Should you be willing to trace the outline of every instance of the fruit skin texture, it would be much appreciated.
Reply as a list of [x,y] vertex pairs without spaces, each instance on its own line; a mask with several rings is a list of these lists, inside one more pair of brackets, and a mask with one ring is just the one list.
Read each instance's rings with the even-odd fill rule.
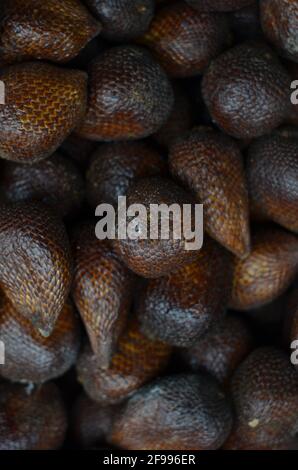
[[232,425],[232,415],[230,407],[223,392],[212,378],[204,375],[181,374],[162,378],[142,388],[129,399],[119,414],[115,415],[110,439],[113,444],[129,450],[211,450],[220,448],[228,436]]
[[103,25],[102,36],[112,41],[126,41],[138,37],[146,31],[153,17],[154,11],[154,0],[85,0],[85,2],[90,9],[99,19]]
[[231,315],[227,315],[213,326],[192,348],[186,349],[181,351],[181,355],[187,365],[195,372],[201,370],[208,372],[212,375],[220,382],[226,385],[231,376],[235,370],[252,349],[253,343],[252,335],[246,323],[240,318]]
[[55,215],[49,207],[39,203],[27,203],[4,204],[0,206],[0,282],[1,288],[16,310],[30,320],[35,328],[44,336],[48,336],[52,333],[57,319],[65,303],[69,293],[72,279],[72,267],[69,243],[65,228],[59,217]]
[[213,240],[205,238],[203,246],[199,253],[196,260],[173,273],[161,278],[149,280],[146,285],[137,302],[137,312],[142,326],[142,330],[147,336],[161,340],[178,347],[188,347],[193,345],[222,317],[226,310],[230,295],[232,280],[232,265],[230,255]]
[[66,62],[78,55],[88,42],[100,32],[101,26],[90,14],[79,0],[49,0],[45,1],[41,0],[4,0],[0,20],[0,63],[12,63],[37,59],[42,59],[57,62]]
[[79,171],[74,163],[69,159],[56,152],[50,158],[31,165],[25,165],[12,162],[5,162],[4,168],[1,178],[1,188],[6,201],[10,202],[27,201],[40,201],[53,207],[61,216],[74,215],[81,208],[84,195],[84,181]]
[[237,310],[248,310],[259,307],[274,300],[286,290],[294,279],[298,269],[298,237],[277,226],[263,225],[254,231],[252,239],[252,250],[250,255],[244,260],[235,260],[234,276],[230,307]]
[[107,240],[97,240],[95,233],[95,224],[91,222],[82,225],[77,231],[74,237],[73,244],[74,266],[74,278],[72,286],[72,295],[86,328],[93,351],[101,367],[108,367],[119,336],[126,323],[127,316],[131,306],[133,290],[133,275],[119,259],[111,249]]
[[137,46],[119,46],[107,50],[91,62],[89,69],[89,102],[86,117],[78,132],[80,136],[93,140],[112,141],[136,139],[146,137],[155,132],[164,124],[171,112],[174,100],[172,87],[165,73],[161,68],[152,58],[149,52]]
[[78,355],[80,344],[80,326],[71,303],[67,302],[63,308],[52,333],[50,337],[46,338],[35,331],[30,321],[17,312],[8,299],[2,297],[0,308],[0,336],[5,345],[5,364],[0,366],[0,376],[14,382],[42,383],[60,376],[64,374],[76,361]]
[[277,135],[270,136],[265,136],[253,142],[248,151],[248,157],[246,165],[250,196],[252,202],[255,208],[267,218],[298,234],[298,138],[287,138]]
[[169,161],[170,171],[175,178],[195,194],[197,201],[204,204],[204,222],[207,233],[229,250],[240,257],[246,256],[250,250],[250,236],[249,219],[248,196],[241,153],[237,144],[227,136],[206,127],[195,128],[178,139],[170,148]]
[[236,414],[235,426],[229,439],[223,448],[230,449],[250,449],[275,448],[287,442],[297,433],[298,423],[298,377],[288,358],[281,350],[271,347],[261,347],[253,351],[243,362],[236,371],[231,381],[231,392]]
[[94,356],[91,350],[87,345],[78,359],[77,366],[78,379],[82,384],[87,394],[94,400],[102,404],[118,404],[132,394],[145,383],[149,381],[163,371],[167,364],[171,353],[171,348],[167,345],[159,341],[150,340],[140,332],[139,323],[134,317],[129,322],[126,329],[119,339],[117,350],[108,369],[101,368],[96,356]]
[[260,10],[262,26],[266,38],[286,57],[298,63],[298,50],[297,46],[298,38],[298,7],[297,2],[290,0],[260,0]]
[[87,195],[90,205],[95,207],[101,203],[109,203],[117,206],[119,196],[125,196],[130,185],[135,179],[148,176],[153,176],[165,173],[166,165],[158,151],[145,142],[121,142],[102,144],[92,155],[86,175],[87,183]]
[[230,11],[237,10],[254,2],[251,0],[186,0],[189,4],[200,11]]
[[[189,204],[193,206],[194,201],[191,195],[171,181],[165,178],[155,177],[150,178],[144,178],[134,182],[128,190],[126,203],[128,208],[131,204],[140,204],[144,205],[146,209],[147,219],[144,221],[142,216],[139,218],[138,229],[140,236],[147,236],[147,239],[138,238],[134,240],[128,235],[126,239],[120,239],[119,237],[111,241],[116,252],[122,260],[132,271],[141,276],[147,278],[155,278],[167,275],[172,272],[189,263],[197,257],[198,250],[194,249],[187,249],[187,241],[183,233],[185,227],[181,218],[181,237],[175,240],[172,223],[170,223],[169,216],[163,215],[163,223],[169,220],[169,239],[161,239],[161,231],[159,226],[157,239],[150,240],[150,204],[166,204],[169,206],[172,204],[178,204],[181,209],[183,204]],[[190,222],[194,222],[194,216]],[[127,222],[131,222],[130,217]]]
[[64,440],[67,424],[67,419],[64,405],[61,398],[60,393],[55,384],[49,383],[37,388],[34,388],[33,391],[22,385],[6,383],[0,384],[0,450],[54,450],[60,448]]
[[278,61],[271,49],[261,43],[248,42],[236,46],[224,53],[212,62],[203,77],[202,86],[203,97],[213,120],[221,129],[235,138],[244,139],[249,139],[257,137],[269,132],[282,123],[289,111],[290,105],[289,93],[290,87],[290,78]]
[[87,99],[87,76],[84,72],[59,68],[50,64],[35,62],[28,62],[7,67],[0,70],[0,78],[5,84],[5,96],[6,104],[0,107],[0,157],[9,160],[25,163],[33,163],[52,155],[65,139],[80,122],[84,117]]
[[230,34],[227,21],[225,16],[221,14],[216,14],[200,13],[194,10],[184,2],[174,2],[166,6],[157,12],[148,30],[142,38],[140,38],[140,42],[148,46],[152,51],[154,55],[170,76],[175,77],[186,77],[195,75],[202,73],[211,60],[219,54],[230,41]]

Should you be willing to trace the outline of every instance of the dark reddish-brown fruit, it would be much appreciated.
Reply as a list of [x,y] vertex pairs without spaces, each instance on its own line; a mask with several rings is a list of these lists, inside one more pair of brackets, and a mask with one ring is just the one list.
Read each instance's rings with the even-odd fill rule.
[[68,296],[72,279],[72,267],[69,243],[65,228],[60,219],[52,211],[49,207],[39,203],[24,202],[20,203],[1,205],[0,210],[0,286],[15,308],[19,312],[32,322],[33,326],[44,336],[50,335],[54,328],[57,319],[65,303]]
[[257,137],[269,132],[282,123],[289,111],[290,105],[289,93],[290,79],[287,73],[278,61],[271,49],[263,44],[253,43],[243,43],[225,52],[211,63],[203,78],[202,89],[204,99],[213,120],[225,132],[239,139],[248,139]]
[[101,26],[91,15],[79,0],[46,0],[3,0],[0,23],[0,64],[36,59],[43,59],[58,62],[65,62],[76,56],[92,38],[100,32]]
[[87,77],[84,72],[59,68],[53,65],[38,62],[32,63],[30,62],[7,67],[0,70],[0,80],[5,83],[5,105],[0,106],[0,158],[27,163],[33,163],[49,156],[60,146],[63,141],[82,120],[86,109],[87,91]]
[[265,35],[270,42],[286,57],[298,63],[298,5],[296,1],[290,0],[260,0],[260,10],[262,26]]
[[131,397],[120,412],[115,416],[110,439],[116,445],[129,450],[196,450],[219,449],[228,436],[232,425],[232,412],[224,394],[213,379],[203,375],[182,374],[162,378],[144,387]]
[[[120,239],[119,235],[112,242],[115,250],[126,265],[134,272],[145,278],[155,278],[166,275],[189,263],[196,258],[199,248],[200,240],[194,240],[194,234],[188,237],[186,233],[188,228],[193,230],[196,217],[194,213],[194,200],[190,194],[169,179],[157,177],[138,179],[128,190],[126,203],[128,207],[134,204],[142,204],[147,213],[140,214],[137,221],[133,221],[134,217],[127,217],[126,232],[128,237]],[[163,239],[159,214],[155,210],[151,215],[151,207],[153,205],[158,206],[165,203],[168,207],[175,204],[182,214],[183,204],[187,204],[191,210],[189,228],[182,217],[174,225],[171,211],[162,213],[162,219],[163,227],[169,226],[168,236]],[[127,229],[132,222],[136,229],[130,234]],[[197,227],[202,224],[202,220],[196,220]],[[155,238],[149,233],[155,231]],[[158,229],[154,231],[154,224]]]
[[280,350],[269,347],[263,347],[255,350],[246,358],[236,371],[232,379],[231,388],[232,397],[236,414],[236,422],[232,433],[224,448],[230,449],[252,449],[275,448],[288,442],[295,434],[298,428],[298,377],[287,356]]
[[167,345],[159,341],[150,340],[140,332],[139,323],[134,318],[129,321],[128,326],[121,336],[118,343],[117,351],[113,357],[109,368],[105,369],[101,368],[98,358],[92,353],[91,349],[87,346],[80,356],[77,363],[78,379],[82,384],[87,394],[94,400],[102,404],[110,404],[119,403],[132,394],[145,383],[158,375],[164,369],[168,362],[171,352],[171,348]]
[[148,28],[154,13],[154,0],[85,0],[85,2],[90,9],[100,20],[103,26],[102,35],[106,38],[113,41],[126,41],[137,37],[144,33]]
[[262,37],[262,31],[260,22],[259,11],[259,5],[258,1],[254,1],[253,3],[238,10],[232,12],[230,16],[231,28],[238,41],[260,38]]
[[230,304],[232,309],[247,310],[259,307],[274,300],[286,290],[294,279],[298,271],[298,237],[276,226],[269,225],[260,227],[253,233],[252,242],[252,250],[249,256],[243,260],[235,260],[234,276],[232,294]]
[[165,173],[166,166],[160,154],[148,144],[144,142],[117,142],[115,143],[107,143],[99,146],[92,156],[86,175],[87,183],[87,195],[89,203],[95,207],[101,203],[109,203],[117,206],[119,196],[125,196],[132,181],[138,178],[149,176],[153,176]]
[[252,0],[185,0],[195,8],[200,11],[230,11],[237,10],[254,2]]
[[101,140],[105,141],[134,139],[145,137],[155,132],[162,126],[169,116],[172,109],[174,99],[172,87],[165,73],[161,68],[152,58],[149,52],[139,47],[133,46],[120,46],[109,49],[103,53],[90,64],[89,71],[89,102],[86,117],[78,133],[83,137],[93,140]]
[[172,77],[184,77],[196,75],[202,73],[211,60],[224,50],[225,46],[229,44],[230,34],[227,21],[224,15],[218,14],[199,13],[183,2],[174,2],[159,10],[152,21],[149,29],[139,41],[149,47],[159,62]]
[[222,317],[226,310],[230,295],[232,280],[231,256],[213,240],[205,238],[203,247],[198,254],[197,259],[174,273],[164,277],[148,281],[138,300],[137,312],[142,326],[142,330],[147,336],[160,339],[174,346],[189,347],[193,345],[206,333],[208,329]]
[[133,281],[132,273],[122,263],[111,249],[107,240],[97,240],[95,233],[95,224],[90,222],[82,225],[75,235],[73,245],[75,271],[72,292],[74,300],[85,325],[90,341],[98,363],[103,367],[108,367],[118,338],[125,325],[128,312],[132,303]]
[[247,168],[247,173],[250,195],[254,208],[266,217],[294,232],[298,233],[298,137],[285,137],[276,134],[263,137],[253,142],[248,151]]
[[193,111],[190,99],[187,95],[183,88],[174,83],[174,98],[175,96],[174,106],[170,115],[166,122],[153,136],[153,137],[157,143],[166,148],[170,146],[177,137],[181,135],[192,127],[193,123]]
[[1,189],[7,202],[30,201],[40,201],[53,207],[61,216],[74,215],[81,207],[84,195],[84,181],[79,171],[74,163],[69,159],[59,154],[54,154],[50,158],[31,165],[25,165],[12,162],[6,162],[4,168],[1,178]]
[[46,338],[40,335],[33,327],[30,321],[17,312],[9,300],[5,298],[1,298],[0,313],[0,336],[5,345],[5,364],[0,366],[0,375],[5,378],[15,382],[41,383],[62,375],[76,362],[80,344],[80,329],[78,320],[75,315],[73,307],[70,303],[66,303],[57,321],[54,329],[50,337]]
[[194,193],[198,201],[204,204],[204,224],[209,235],[235,254],[241,258],[249,254],[250,246],[249,214],[248,199],[242,157],[238,145],[229,137],[208,128],[200,127],[194,129],[176,141],[170,149],[169,163],[171,172],[174,177]]
[[60,448],[64,440],[67,424],[66,412],[57,387],[51,383],[33,389],[29,386],[17,385],[8,383],[4,383],[0,385],[0,450],[54,450]]
[[212,327],[192,348],[182,351],[182,356],[186,364],[194,371],[203,370],[211,374],[221,382],[226,384],[234,371],[252,349],[253,343],[252,335],[246,323],[241,319],[234,316],[228,315]]
[[72,415],[73,427],[75,441],[84,449],[90,449],[102,444],[105,440],[111,429],[113,416],[118,408],[117,406],[104,406],[92,400],[84,394],[80,395],[75,404]]

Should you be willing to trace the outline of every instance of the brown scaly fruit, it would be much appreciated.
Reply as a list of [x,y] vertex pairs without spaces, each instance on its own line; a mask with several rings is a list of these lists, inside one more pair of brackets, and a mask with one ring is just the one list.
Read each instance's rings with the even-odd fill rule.
[[298,40],[298,5],[296,1],[288,0],[260,0],[260,11],[262,27],[266,38],[286,57],[298,63],[298,50],[297,46]]
[[209,235],[239,257],[244,257],[250,252],[250,239],[248,197],[242,158],[238,145],[231,138],[209,128],[199,127],[187,133],[175,142],[170,149],[169,162],[171,174],[194,193],[198,201],[204,204],[204,224]]
[[101,367],[108,367],[119,336],[125,325],[127,316],[131,306],[133,290],[133,277],[131,273],[111,249],[107,240],[97,240],[95,233],[95,224],[90,222],[82,225],[75,233],[73,243],[74,265],[74,279],[72,287],[72,296],[84,323],[94,352]]
[[100,146],[93,154],[86,174],[87,186],[87,195],[90,205],[95,207],[101,203],[109,203],[117,206],[119,196],[125,196],[130,185],[134,179],[149,176],[153,176],[165,173],[166,165],[159,152],[145,142],[123,142],[107,143]]
[[74,163],[68,158],[56,153],[50,158],[31,165],[25,165],[12,162],[5,162],[4,168],[0,179],[1,189],[7,202],[30,201],[40,201],[53,207],[62,217],[68,215],[75,215],[80,210],[84,196],[84,182],[80,172]]
[[78,379],[83,386],[87,394],[94,400],[102,404],[114,404],[119,403],[131,395],[144,384],[149,381],[163,371],[167,364],[171,353],[171,347],[159,341],[150,340],[140,332],[139,323],[134,317],[129,322],[126,329],[120,337],[115,355],[113,357],[109,368],[105,369],[101,368],[98,358],[94,355],[87,344],[85,348],[79,357],[77,364]]
[[0,286],[16,310],[26,317],[43,336],[48,336],[52,333],[57,319],[67,299],[72,281],[72,267],[69,243],[65,228],[61,220],[52,211],[49,207],[39,203],[24,202],[12,204],[4,204],[0,206]]
[[250,198],[256,210],[263,214],[267,218],[298,234],[298,137],[285,137],[275,134],[273,135],[265,136],[253,142],[248,151],[248,156],[246,164]]
[[20,385],[6,383],[0,384],[0,450],[55,450],[62,446],[65,436],[67,425],[67,418],[65,408],[58,389],[55,384],[49,383],[36,388]]
[[85,0],[85,2],[90,9],[99,19],[102,25],[103,25],[102,36],[112,41],[120,41],[124,42],[137,37],[144,33],[148,28],[154,13],[154,0]]
[[247,310],[259,307],[274,300],[286,290],[294,279],[298,271],[298,237],[277,226],[265,225],[257,228],[254,232],[252,238],[252,250],[249,256],[243,260],[235,260],[234,277],[230,305],[232,309]]
[[236,419],[233,431],[224,447],[226,449],[240,449],[244,450],[255,449],[278,448],[285,444],[294,436],[298,429],[298,377],[287,356],[281,350],[270,347],[262,347],[255,350],[246,358],[233,375],[230,388],[236,415]]
[[101,27],[100,23],[94,19],[83,4],[77,0],[46,0],[3,0],[0,22],[0,64],[13,63],[35,59],[42,59],[57,62],[67,62],[76,56],[92,38],[99,34]]
[[155,338],[166,342],[174,346],[183,347],[190,347],[202,338],[206,333],[225,313],[229,299],[232,282],[231,256],[212,239],[205,238],[203,246],[199,253],[196,260],[168,276],[148,281],[137,302],[137,311],[143,332],[149,337]]
[[77,399],[72,412],[73,430],[74,438],[77,444],[84,449],[91,449],[105,442],[106,437],[109,433],[112,425],[112,421],[114,414],[119,408],[116,406],[104,406],[92,400],[84,394],[81,394],[78,399]]
[[253,338],[250,330],[244,320],[232,315],[227,315],[210,329],[192,348],[186,349],[181,351],[181,355],[186,365],[188,366],[195,372],[203,370],[209,373],[222,383],[227,384],[231,376],[238,366],[250,352],[253,346]]
[[0,336],[5,345],[5,364],[0,366],[0,375],[5,378],[13,382],[42,383],[62,375],[75,363],[78,355],[80,344],[80,326],[71,303],[67,302],[63,308],[50,337],[46,338],[40,335],[33,327],[31,322],[18,313],[9,300],[3,297],[0,306]]
[[114,140],[127,140],[145,137],[155,132],[162,126],[169,116],[172,109],[174,99],[171,85],[165,73],[146,50],[135,46],[121,46],[108,49],[104,52],[89,65],[89,102],[86,117],[78,132],[83,137],[93,140],[109,141]]
[[49,156],[59,147],[64,140],[80,122],[83,118],[85,113],[87,97],[87,76],[84,72],[64,69],[49,64],[36,62],[29,62],[0,69],[0,79],[5,85],[5,105],[0,106],[0,158],[27,163],[33,163]]
[[289,91],[290,79],[286,71],[280,64],[277,58],[270,48],[262,43],[248,42],[236,46],[224,53],[212,62],[203,77],[202,88],[203,97],[213,120],[224,131],[234,137],[241,139],[248,139],[257,137],[269,132],[281,124],[288,114],[290,107]]
[[174,2],[164,7],[157,12],[148,30],[145,34],[139,41],[149,47],[156,58],[170,76],[177,77],[184,77],[196,75],[202,73],[212,59],[221,53],[230,41],[230,34],[226,17],[221,14],[215,14],[201,13],[194,10],[184,2]]
[[[162,220],[165,227],[167,222],[169,226],[169,233],[167,239],[162,238],[160,227],[158,223],[158,231],[156,239],[150,239],[150,228],[152,228],[154,217],[149,216],[151,212],[150,207],[151,203],[156,205],[165,204],[169,206],[176,203],[182,209],[184,204],[188,204],[191,209],[194,209],[194,199],[189,193],[168,179],[159,177],[152,177],[150,178],[143,178],[134,182],[128,190],[126,203],[128,207],[133,204],[142,204],[146,210],[146,217],[140,216],[137,224],[136,239],[132,238],[128,232],[126,239],[122,239],[118,236],[112,243],[115,250],[126,265],[137,274],[146,278],[155,278],[167,275],[172,272],[189,263],[196,258],[198,252],[198,248],[188,249],[187,242],[193,243],[193,240],[188,240],[185,238],[186,224],[181,220],[178,229],[181,228],[181,234],[177,234],[171,221],[171,212],[163,214]],[[194,210],[192,210],[190,217],[190,229],[194,230]],[[132,221],[133,217],[127,217],[128,224]],[[202,223],[199,219],[196,223]],[[155,219],[159,219],[156,215]]]
[[200,11],[230,11],[237,10],[254,2],[251,0],[186,0],[189,4],[195,8]]
[[122,448],[130,450],[212,450],[220,448],[228,436],[232,425],[232,412],[224,394],[215,380],[210,377],[199,374],[174,375],[159,379],[136,392],[116,415],[114,419],[110,439],[112,443]]

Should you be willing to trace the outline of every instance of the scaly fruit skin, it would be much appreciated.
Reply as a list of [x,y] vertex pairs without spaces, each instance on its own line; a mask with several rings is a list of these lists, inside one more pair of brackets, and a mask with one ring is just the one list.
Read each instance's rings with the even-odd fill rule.
[[170,357],[171,351],[171,347],[159,341],[150,340],[140,332],[139,323],[134,317],[129,322],[126,329],[122,334],[119,339],[116,352],[113,357],[109,368],[105,369],[101,368],[98,359],[92,352],[90,348],[86,346],[79,358],[77,364],[78,379],[82,384],[87,394],[94,400],[102,404],[115,404],[119,403],[131,395],[144,384],[161,373],[166,366]]
[[101,203],[109,203],[117,206],[119,196],[125,196],[130,185],[135,179],[148,176],[153,176],[165,173],[166,169],[166,165],[159,152],[145,142],[116,142],[101,145],[93,154],[86,174],[87,186],[87,195],[90,205],[95,207]]
[[49,383],[37,388],[30,390],[26,386],[7,383],[0,384],[0,450],[54,450],[60,448],[63,443],[67,426],[67,418],[65,408],[58,389],[53,383]]
[[82,225],[75,234],[73,242],[74,266],[74,279],[72,287],[72,295],[86,328],[97,362],[103,367],[108,367],[119,336],[125,326],[127,315],[131,306],[133,290],[133,275],[119,259],[111,249],[107,240],[97,240],[95,233],[95,224],[90,222]]
[[213,240],[205,238],[203,246],[199,253],[196,260],[168,276],[148,281],[137,302],[137,312],[142,326],[142,330],[147,336],[161,340],[178,347],[189,347],[195,344],[225,313],[229,300],[232,283],[232,261],[230,255]]
[[248,139],[258,137],[271,131],[282,123],[290,109],[289,91],[290,87],[290,78],[278,61],[271,49],[261,43],[248,42],[236,46],[224,53],[212,62],[203,77],[202,88],[203,97],[213,120],[223,130],[235,138]]
[[152,58],[149,52],[139,47],[133,46],[120,46],[109,49],[103,53],[90,64],[89,71],[89,102],[86,117],[78,133],[83,137],[93,140],[103,140],[103,141],[136,139],[148,136],[158,130],[168,118],[172,109],[174,99],[171,85],[165,73],[161,68]]
[[75,404],[72,414],[74,436],[75,440],[80,447],[84,449],[91,449],[105,441],[106,437],[109,433],[112,425],[112,419],[114,414],[118,408],[117,406],[104,406],[92,400],[84,394],[81,394]]
[[298,52],[297,48],[298,36],[298,7],[297,2],[290,0],[260,0],[260,10],[262,26],[266,38],[286,57],[298,63]]
[[200,11],[230,11],[237,10],[250,4],[253,3],[253,0],[186,0],[189,4],[195,8]]
[[261,226],[253,233],[252,242],[252,250],[249,256],[243,260],[235,260],[234,276],[230,307],[236,310],[248,310],[259,307],[274,300],[286,290],[294,279],[298,269],[298,237],[277,226],[269,225],[267,226]]
[[164,68],[171,77],[183,77],[192,76],[202,73],[211,60],[224,50],[225,46],[229,44],[230,40],[230,34],[226,17],[221,14],[216,14],[200,13],[194,10],[184,2],[174,2],[166,6],[158,11],[150,25],[149,29],[139,41],[149,47],[158,61]]
[[154,13],[154,0],[85,0],[85,2],[90,9],[99,19],[103,26],[102,36],[112,41],[126,41],[137,37],[144,33],[148,28]]
[[46,338],[40,335],[33,327],[31,322],[18,313],[8,299],[2,298],[0,302],[0,336],[5,345],[5,364],[0,366],[0,376],[14,382],[42,383],[60,376],[64,374],[76,361],[78,355],[80,344],[80,326],[71,303],[67,302],[63,308],[59,316],[54,329],[50,337]]
[[207,332],[205,336],[198,340],[196,344],[191,348],[181,351],[181,355],[185,363],[195,372],[199,370],[203,370],[214,376],[217,380],[226,385],[231,376],[235,370],[252,349],[253,343],[252,333],[244,321],[236,316],[228,315],[216,324]]
[[69,243],[65,228],[61,220],[52,211],[49,207],[39,203],[24,202],[26,203],[4,204],[0,206],[0,284],[5,294],[11,302],[15,309],[32,322],[33,326],[44,336],[48,336],[52,333],[57,319],[67,299],[72,281],[72,266]]
[[248,157],[246,165],[248,182],[251,200],[255,208],[267,218],[298,234],[298,137],[284,137],[277,135],[269,135],[254,141],[248,150]]
[[87,76],[84,72],[64,69],[49,64],[36,62],[8,66],[0,70],[0,79],[5,85],[5,105],[0,107],[0,157],[9,160],[25,163],[33,163],[52,155],[65,139],[80,122],[85,114],[87,98]]
[[12,162],[5,162],[0,181],[3,194],[7,202],[32,201],[40,201],[51,206],[62,216],[71,215],[75,215],[81,208],[84,196],[84,182],[79,170],[71,160],[57,153],[49,158],[31,165],[25,165]]
[[[181,216],[181,234],[174,232],[171,220],[171,213],[167,214],[164,213],[162,218],[164,225],[169,221],[169,233],[167,239],[161,237],[160,223],[158,224],[157,239],[150,239],[150,228],[152,228],[154,217],[150,217],[151,209],[150,211],[151,204],[159,205],[164,204],[170,206],[177,203],[182,212],[183,204],[188,204],[193,209],[194,207],[194,200],[192,195],[168,179],[159,177],[153,177],[140,179],[133,183],[128,191],[126,203],[128,207],[133,204],[142,204],[146,210],[146,220],[143,216],[139,216],[137,233],[146,238],[139,238],[133,239],[128,232],[125,240],[118,237],[111,241],[116,252],[127,266],[138,275],[147,278],[157,278],[168,274],[191,262],[197,257],[198,249],[187,249],[187,245],[188,241],[185,237],[185,230],[187,229]],[[194,229],[194,209],[191,213],[190,228]],[[128,229],[132,218],[128,217],[128,223],[126,227]],[[200,224],[200,220],[195,221]],[[174,237],[178,234],[178,238]]]
[[231,392],[236,414],[236,421],[233,431],[224,448],[229,449],[247,449],[277,448],[288,442],[296,434],[298,427],[298,377],[287,356],[281,350],[270,347],[261,347],[253,351],[243,362],[236,371],[231,382]]
[[122,448],[130,450],[211,450],[220,448],[228,436],[232,425],[232,412],[224,394],[212,378],[204,375],[180,374],[159,379],[143,388],[133,395],[114,418],[110,439],[112,443]]
[[197,201],[204,204],[204,224],[209,235],[233,253],[240,257],[244,257],[250,252],[250,237],[248,196],[242,158],[238,145],[229,137],[208,128],[200,127],[190,131],[177,140],[170,148],[169,162],[170,170],[173,176],[195,194]]
[[49,0],[45,1],[41,0],[3,0],[0,22],[0,64],[13,63],[35,59],[42,59],[57,62],[65,62],[75,57],[88,42],[100,32],[102,26],[91,15],[79,0]]

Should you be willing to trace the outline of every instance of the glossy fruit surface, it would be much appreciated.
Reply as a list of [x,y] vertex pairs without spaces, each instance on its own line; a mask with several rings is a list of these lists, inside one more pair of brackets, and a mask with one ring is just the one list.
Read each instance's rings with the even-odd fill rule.
[[144,387],[128,400],[119,414],[115,416],[111,434],[111,442],[126,449],[161,450],[170,450],[174,448],[178,450],[197,450],[216,449],[220,447],[228,436],[232,423],[232,414],[228,403],[224,394],[214,380],[204,375],[181,374],[162,378]]
[[158,64],[154,61],[149,52],[136,46],[120,46],[106,50],[89,65],[89,102],[86,116],[83,124],[79,130],[80,135],[92,140],[101,140],[105,141],[135,139],[145,137],[157,131],[170,115],[174,100],[172,87],[165,73]]
[[282,123],[288,113],[290,105],[289,94],[290,79],[285,70],[280,64],[271,49],[266,45],[248,42],[236,46],[224,53],[212,62],[204,76],[202,86],[204,100],[215,123],[228,134],[239,139],[254,138],[269,132]]
[[25,163],[33,163],[48,157],[60,146],[63,141],[79,123],[85,114],[87,95],[87,77],[85,73],[80,71],[62,69],[50,64],[35,62],[28,62],[23,64],[13,65],[0,70],[0,80],[5,83],[5,105],[0,107],[0,157],[9,160]]

